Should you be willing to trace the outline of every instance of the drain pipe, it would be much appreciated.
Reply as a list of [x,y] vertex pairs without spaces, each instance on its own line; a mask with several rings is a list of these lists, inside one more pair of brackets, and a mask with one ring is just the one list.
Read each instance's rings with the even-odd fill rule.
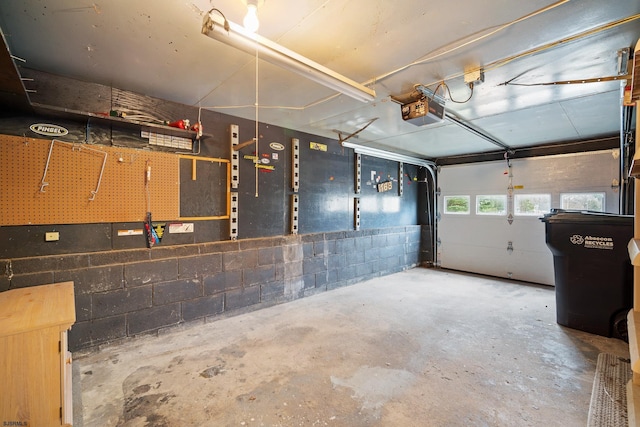
[[436,225],[437,215],[436,180],[436,164],[432,161],[395,153],[388,151],[352,143],[344,140],[341,144],[344,147],[353,149],[355,153],[357,153],[388,160],[396,161],[426,168],[431,176],[434,187],[433,196],[433,207],[431,215],[432,231],[432,260],[433,266],[437,266],[437,253],[436,249],[437,241]]

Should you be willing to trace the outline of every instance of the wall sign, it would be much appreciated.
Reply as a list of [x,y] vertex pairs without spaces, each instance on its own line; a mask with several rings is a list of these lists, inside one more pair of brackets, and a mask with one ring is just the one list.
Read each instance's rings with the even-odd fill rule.
[[282,151],[286,148],[285,147],[283,144],[276,142],[271,142],[269,145],[271,149],[275,150],[276,151]]
[[380,192],[384,192],[391,191],[392,189],[392,181],[385,181],[387,182],[378,183],[377,186],[377,191]]
[[171,233],[193,233],[194,231],[194,223],[170,223],[169,226],[168,232]]
[[320,151],[326,152],[327,150],[327,146],[328,145],[315,142],[310,142],[310,149]]
[[613,237],[584,236],[577,234],[573,234],[570,238],[571,243],[575,245],[582,246],[589,249],[598,249],[613,250],[614,246]]
[[46,136],[51,136],[55,137],[63,136],[68,134],[68,130],[61,126],[53,124],[36,123],[30,126],[30,130],[38,134]]
[[143,235],[143,230],[141,229],[128,229],[126,230],[118,230],[117,234],[119,237],[126,236],[134,236]]

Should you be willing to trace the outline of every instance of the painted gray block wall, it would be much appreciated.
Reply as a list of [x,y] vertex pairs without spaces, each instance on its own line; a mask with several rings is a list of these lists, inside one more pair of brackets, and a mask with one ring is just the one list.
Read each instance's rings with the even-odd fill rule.
[[91,348],[112,341],[143,334],[155,333],[184,323],[209,321],[278,304],[418,266],[421,262],[421,239],[424,233],[420,225],[388,228],[230,241],[148,249],[118,250],[90,253],[0,260],[0,267],[6,272],[0,285],[3,290],[57,282],[74,281],[77,319],[69,335],[71,351]]
[[[419,224],[427,224],[430,207],[425,201],[425,170],[417,167],[363,155],[361,161],[362,189],[355,191],[355,153],[335,140],[260,123],[260,153],[266,154],[273,140],[286,148],[271,159],[276,170],[257,174],[252,160],[242,158],[238,189],[238,240],[229,241],[229,220],[205,220],[194,222],[194,233],[165,234],[161,243],[147,250],[144,236],[119,237],[118,230],[143,229],[143,223],[127,222],[102,223],[100,218],[84,224],[21,224],[0,226],[0,291],[65,281],[74,281],[77,321],[70,334],[70,348],[75,351],[142,334],[156,333],[185,324],[209,321],[289,301],[419,265],[430,258],[431,242]],[[36,88],[31,102],[82,111],[107,111],[121,107],[160,113],[164,117],[200,117],[199,109],[103,86],[30,70],[29,74]],[[44,117],[32,112],[0,111],[0,133],[6,136],[38,137],[29,130],[32,123],[53,121],[69,129],[64,141],[141,149],[151,149],[137,128],[81,117]],[[239,126],[242,142],[254,133],[255,122],[203,109],[201,117],[206,136],[194,148],[200,156],[230,159],[231,124]],[[291,235],[293,138],[300,141],[299,235]],[[203,198],[202,188],[192,188],[191,162],[183,159],[180,163],[181,201]],[[197,177],[215,194],[226,194],[225,182],[207,179],[200,167]],[[403,181],[404,191],[377,192],[376,181]],[[360,231],[354,231],[354,200],[360,200]],[[61,240],[48,243],[44,236],[51,229],[60,232]],[[311,143],[325,145],[326,151],[312,150]],[[174,152],[170,148],[152,147],[153,151]],[[82,97],[69,96],[82,86]],[[162,218],[168,222],[181,222],[180,218]],[[248,146],[243,154],[252,154]],[[254,197],[259,187],[260,199]]]

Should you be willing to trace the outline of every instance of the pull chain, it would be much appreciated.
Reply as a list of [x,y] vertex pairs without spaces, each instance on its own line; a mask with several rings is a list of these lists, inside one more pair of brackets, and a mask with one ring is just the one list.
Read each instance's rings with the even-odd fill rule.
[[255,92],[255,149],[256,163],[254,164],[255,170],[255,198],[259,197],[259,192],[258,188],[259,184],[259,175],[258,177],[259,170],[257,166],[260,159],[259,154],[259,146],[258,142],[259,138],[259,95],[258,62],[259,58],[258,55],[258,51],[256,48],[256,53]]

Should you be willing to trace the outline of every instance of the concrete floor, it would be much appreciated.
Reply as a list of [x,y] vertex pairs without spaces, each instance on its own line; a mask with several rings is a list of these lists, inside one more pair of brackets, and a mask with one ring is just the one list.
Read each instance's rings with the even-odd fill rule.
[[628,344],[556,325],[554,289],[444,271],[419,268],[258,311],[203,324],[191,325],[156,336],[145,336],[74,357],[75,426],[351,426],[586,426],[597,355],[602,351],[628,358]]

